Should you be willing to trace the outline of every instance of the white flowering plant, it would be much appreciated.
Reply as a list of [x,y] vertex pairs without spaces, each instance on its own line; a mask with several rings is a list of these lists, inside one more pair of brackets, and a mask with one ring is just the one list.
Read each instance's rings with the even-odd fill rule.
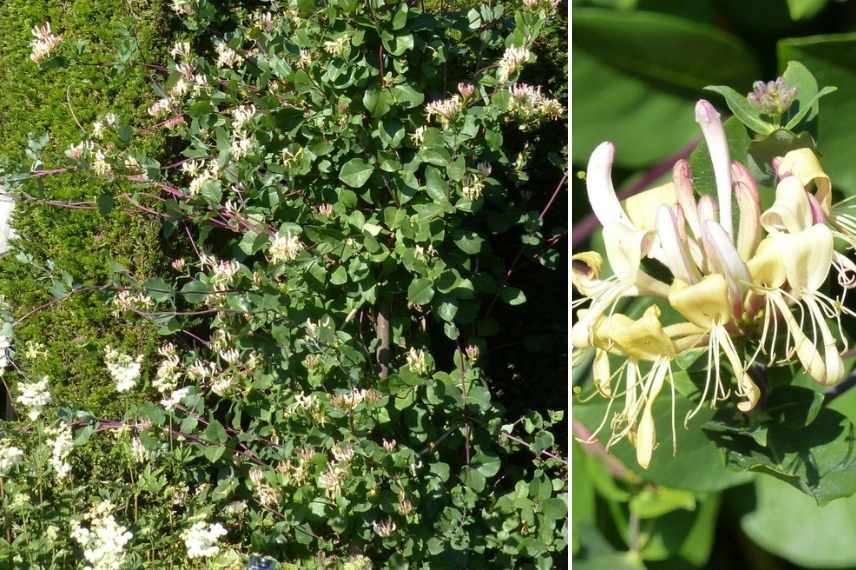
[[[208,0],[176,0],[171,7],[186,30],[179,35],[157,79],[145,124],[129,125],[106,113],[65,154],[66,162],[15,176],[15,192],[39,176],[80,175],[135,183],[139,193],[101,196],[94,205],[101,216],[120,210],[159,219],[163,238],[180,252],[159,277],[139,281],[131,271],[116,270],[107,284],[83,285],[60,275],[52,284],[58,303],[84,289],[103,295],[107,311],[120,322],[150,321],[164,338],[155,357],[107,346],[100,355],[105,380],[126,408],[123,418],[109,418],[48,396],[49,385],[32,385],[22,360],[15,386],[27,391],[19,411],[31,414],[46,439],[36,442],[26,422],[1,456],[14,474],[44,455],[42,498],[21,513],[45,512],[46,501],[72,512],[56,516],[58,561],[86,560],[92,568],[237,567],[256,555],[276,559],[280,568],[560,567],[567,553],[567,457],[561,441],[564,403],[507,409],[497,397],[508,389],[491,376],[491,347],[504,322],[525,320],[526,293],[512,275],[522,259],[549,273],[560,266],[561,230],[550,234],[544,221],[566,186],[560,147],[540,132],[564,124],[565,109],[558,95],[523,80],[547,40],[561,33],[562,15],[554,2],[511,4],[464,11],[424,10],[403,1],[272,2],[228,8]],[[552,185],[536,194],[527,186],[531,157],[551,153]],[[134,133],[153,129],[168,133],[168,149],[156,157],[138,144]],[[107,447],[103,462],[119,467],[108,485],[99,461],[88,474],[86,448]],[[13,540],[26,535],[23,516],[13,509],[5,518]],[[28,549],[26,562],[45,561],[48,549]],[[12,487],[9,502],[26,488],[21,478]],[[24,441],[26,462],[14,448]]]

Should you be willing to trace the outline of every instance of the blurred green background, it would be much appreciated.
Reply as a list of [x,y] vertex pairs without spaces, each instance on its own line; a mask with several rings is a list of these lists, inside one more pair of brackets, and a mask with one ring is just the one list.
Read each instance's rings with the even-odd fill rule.
[[[598,245],[598,227],[590,223],[584,184],[577,176],[596,144],[607,139],[616,143],[615,186],[621,193],[647,179],[653,185],[661,172],[671,173],[671,161],[689,150],[699,134],[692,108],[698,98],[707,98],[727,117],[727,108],[719,95],[702,89],[708,85],[728,85],[746,94],[755,80],[772,81],[792,59],[805,63],[821,85],[836,85],[840,90],[824,98],[815,131],[820,155],[838,196],[856,194],[856,2],[849,0],[592,0],[572,2],[572,209],[574,250],[579,251]],[[573,485],[574,568],[578,570],[671,569],[695,568],[768,570],[856,568],[856,496],[834,501],[822,508],[796,489],[767,475],[721,477],[715,450],[695,451],[688,462],[699,473],[710,472],[705,486],[698,486],[698,476],[682,487],[680,474],[657,473],[644,475],[595,455],[574,442]],[[856,420],[856,391],[850,391],[833,402],[832,408]],[[586,382],[587,372],[584,366],[574,368],[574,382]],[[693,445],[693,437],[678,435],[686,453]]]

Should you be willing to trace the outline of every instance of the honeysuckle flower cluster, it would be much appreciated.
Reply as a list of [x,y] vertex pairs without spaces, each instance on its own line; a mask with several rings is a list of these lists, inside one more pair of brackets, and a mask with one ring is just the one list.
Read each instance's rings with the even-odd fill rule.
[[447,127],[461,111],[463,107],[462,101],[460,95],[454,95],[447,99],[433,101],[427,104],[425,108],[427,117],[430,121],[434,116],[438,117],[442,126]]
[[62,42],[62,37],[52,33],[50,23],[47,22],[40,26],[35,26],[32,30],[33,39],[31,43],[32,52],[30,58],[34,63],[39,64],[51,54]]
[[127,528],[118,523],[112,513],[113,505],[105,501],[90,513],[91,527],[87,528],[83,526],[76,520],[71,520],[71,537],[83,548],[83,556],[89,564],[85,566],[85,570],[119,570],[125,562],[126,558],[125,546],[134,537]]
[[20,393],[16,400],[20,404],[27,409],[27,417],[31,420],[36,420],[41,414],[44,408],[51,402],[52,398],[49,389],[49,380],[48,376],[43,376],[40,380],[29,383],[23,383],[19,384]]
[[209,523],[203,520],[194,523],[183,535],[188,558],[209,558],[217,555],[220,552],[219,539],[228,533],[227,529],[219,523]]
[[298,236],[294,235],[289,231],[283,232],[277,232],[272,238],[268,250],[271,263],[277,263],[294,260],[303,248]]
[[519,123],[519,129],[524,130],[536,127],[546,120],[554,120],[560,118],[564,112],[564,108],[558,100],[547,97],[542,94],[540,86],[534,87],[525,83],[516,83],[509,88],[510,98],[509,111]]
[[506,49],[501,59],[498,63],[498,79],[502,82],[507,82],[524,64],[529,62],[532,54],[528,47],[524,46],[513,46]]
[[[667,386],[674,400],[672,363],[680,354],[699,349],[706,350],[706,378],[697,407],[686,416],[688,421],[706,402],[713,406],[735,394],[739,411],[750,412],[762,394],[748,370],[758,360],[774,365],[797,361],[818,384],[833,385],[846,375],[840,352],[847,348],[840,317],[855,314],[821,290],[830,272],[835,269],[843,286],[853,286],[856,265],[833,248],[834,235],[843,235],[840,218],[837,226],[831,203],[831,184],[813,152],[806,148],[796,149],[773,161],[778,176],[773,206],[762,212],[756,182],[742,164],[731,160],[720,116],[706,100],[696,104],[696,119],[702,130],[713,166],[717,197],[696,197],[687,161],[679,161],[673,169],[673,181],[620,203],[610,180],[614,149],[611,143],[601,143],[590,156],[586,176],[588,196],[594,213],[602,224],[606,256],[613,275],[602,279],[603,261],[599,254],[591,251],[573,255],[572,283],[582,297],[573,304],[580,308],[571,334],[576,358],[593,351],[593,381],[598,393],[609,400],[607,412],[595,435],[609,423],[611,430],[608,447],[626,438],[635,446],[638,464],[648,468],[657,441],[652,406]],[[664,324],[659,306],[653,304],[637,319],[616,312],[617,303],[625,297],[644,297],[666,301],[684,320]],[[660,262],[672,275],[665,281],[652,276],[642,265],[646,257]],[[623,397],[624,406],[612,412],[616,399]],[[614,370],[610,356],[623,359]],[[736,219],[731,215],[736,201]]]
[[130,355],[119,352],[109,345],[105,347],[105,363],[108,370],[116,385],[117,392],[125,392],[133,389],[140,376],[143,355],[138,355],[135,359]]

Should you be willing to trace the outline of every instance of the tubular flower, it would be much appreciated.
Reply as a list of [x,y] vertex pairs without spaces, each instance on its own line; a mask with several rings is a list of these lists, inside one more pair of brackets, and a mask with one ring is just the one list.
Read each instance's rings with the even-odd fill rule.
[[[847,348],[841,325],[841,315],[856,316],[844,303],[821,292],[831,270],[836,269],[842,286],[856,285],[856,264],[834,249],[834,237],[842,237],[856,248],[856,216],[831,203],[831,182],[811,149],[798,149],[772,161],[779,178],[772,206],[763,212],[757,183],[744,165],[731,160],[719,115],[707,101],[699,101],[695,112],[710,153],[717,197],[696,195],[687,161],[678,161],[672,172],[672,182],[620,202],[610,181],[614,147],[606,141],[593,151],[586,174],[588,198],[603,229],[605,258],[592,250],[572,256],[571,281],[580,297],[571,304],[577,311],[572,332],[575,362],[592,353],[593,395],[608,399],[605,416],[591,438],[609,425],[611,431],[607,448],[626,438],[635,448],[638,464],[647,469],[657,443],[652,407],[668,383],[672,399],[672,424],[674,432],[674,385],[672,373],[673,360],[690,351],[705,351],[707,364],[704,384],[699,386],[695,407],[686,415],[685,424],[707,404],[711,407],[735,395],[740,412],[752,412],[762,395],[748,370],[763,359],[767,366],[798,362],[813,379],[823,385],[835,384],[847,374],[840,353]],[[659,298],[636,320],[617,312],[621,300],[626,297]],[[672,276],[655,278],[646,271],[648,257],[657,260]],[[670,322],[662,322],[659,307],[670,305]]]

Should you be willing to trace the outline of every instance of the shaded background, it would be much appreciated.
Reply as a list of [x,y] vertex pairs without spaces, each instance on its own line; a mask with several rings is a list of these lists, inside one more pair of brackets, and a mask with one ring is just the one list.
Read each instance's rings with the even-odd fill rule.
[[[700,134],[692,113],[695,100],[706,97],[727,117],[727,109],[718,94],[702,91],[706,85],[728,85],[746,94],[755,80],[772,81],[792,59],[804,63],[822,86],[833,85],[840,89],[822,100],[820,118],[814,129],[824,166],[832,178],[837,199],[856,193],[856,2],[823,0],[593,0],[572,2],[572,194],[573,244],[577,251],[598,246],[599,234],[591,220],[583,183],[577,176],[595,145],[607,139],[616,143],[615,186],[621,193],[655,185],[677,157],[687,154]],[[740,476],[705,491],[679,489],[666,501],[656,486],[627,482],[619,466],[589,454],[575,443],[573,482],[574,568],[588,570],[620,570],[628,568],[677,569],[686,568],[784,570],[799,568],[856,568],[856,498],[850,496],[819,509],[811,498],[767,475]],[[856,394],[851,390],[830,406],[851,418],[856,418]],[[587,371],[582,367],[574,369],[574,383],[586,381]],[[659,492],[658,510],[651,510],[651,494]],[[702,473],[708,467],[703,461],[694,466]]]

